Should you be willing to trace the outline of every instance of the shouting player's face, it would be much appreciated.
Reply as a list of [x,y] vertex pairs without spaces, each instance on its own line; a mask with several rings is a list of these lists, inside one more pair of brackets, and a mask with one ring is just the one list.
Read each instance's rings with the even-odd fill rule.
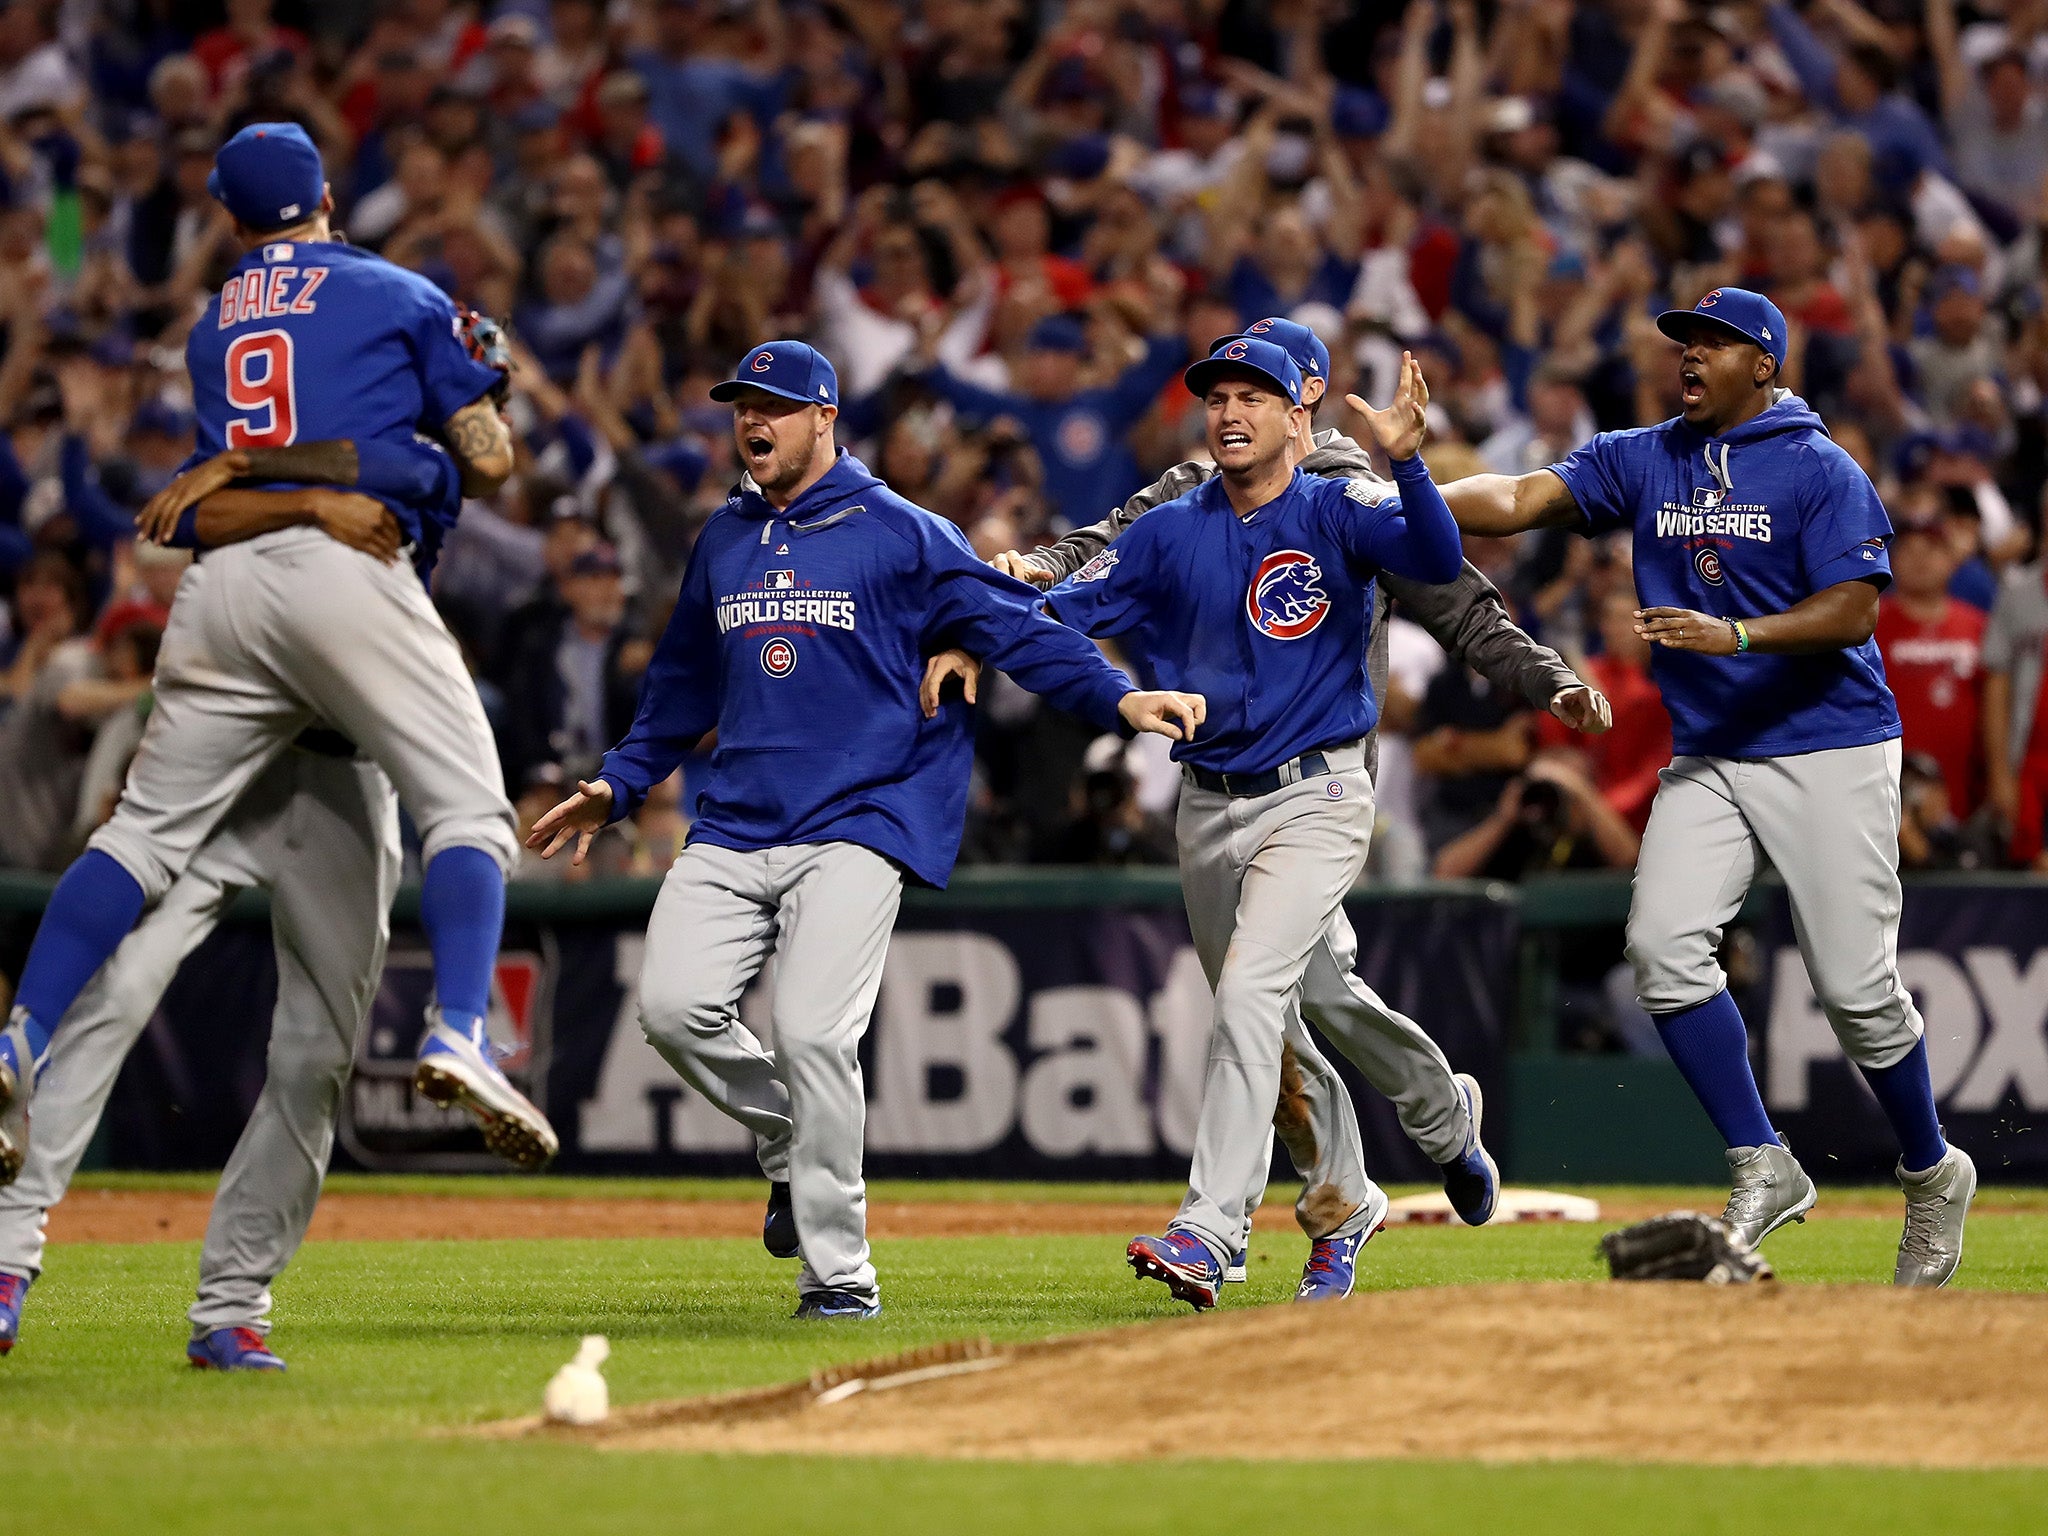
[[740,461],[760,489],[772,498],[801,484],[811,473],[819,454],[830,455],[835,409],[790,400],[759,390],[748,390],[735,400],[734,433]]
[[1713,435],[1755,413],[1757,396],[1775,376],[1775,368],[1759,346],[1719,326],[1700,324],[1692,326],[1679,361],[1682,415],[1687,422]]
[[1205,396],[1207,446],[1221,471],[1234,475],[1255,476],[1283,457],[1303,429],[1306,413],[1266,380],[1248,376],[1222,379],[1211,386]]

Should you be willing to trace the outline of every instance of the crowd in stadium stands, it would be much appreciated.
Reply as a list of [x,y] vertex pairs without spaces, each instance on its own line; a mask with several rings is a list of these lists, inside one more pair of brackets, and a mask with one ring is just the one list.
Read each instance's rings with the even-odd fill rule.
[[[110,806],[149,704],[148,675],[184,557],[134,544],[130,516],[191,451],[182,339],[236,251],[204,183],[217,144],[248,121],[295,119],[321,144],[347,235],[511,325],[520,473],[495,502],[471,503],[436,572],[436,600],[473,661],[522,818],[538,814],[621,732],[695,534],[737,478],[725,411],[706,392],[759,339],[802,334],[836,360],[846,400],[840,435],[899,491],[958,523],[984,555],[1041,544],[1105,511],[1200,445],[1200,414],[1178,380],[1190,353],[1264,315],[1292,315],[1328,342],[1334,377],[1319,423],[1366,435],[1340,403],[1347,389],[1385,399],[1402,347],[1422,356],[1433,393],[1428,460],[1437,479],[1551,464],[1599,430],[1650,424],[1675,412],[1675,355],[1651,316],[1724,283],[1764,288],[1793,322],[1784,375],[1877,482],[1898,533],[1878,635],[1905,720],[1904,857],[1915,868],[2041,864],[2048,793],[2048,572],[2036,550],[2048,456],[2048,0],[1352,0],[353,0],[17,0],[0,8],[0,784],[0,864],[56,870]],[[1420,628],[1394,620],[1374,872],[1387,880],[1629,866],[1671,738],[1631,615],[1628,540],[1551,535],[1469,546],[1521,621],[1613,699],[1615,730],[1580,740],[1447,659]],[[981,687],[968,861],[1169,862],[1176,776],[1160,751],[1104,739],[995,677]],[[688,830],[688,784],[671,784],[581,872],[529,861],[536,879],[665,869]]]

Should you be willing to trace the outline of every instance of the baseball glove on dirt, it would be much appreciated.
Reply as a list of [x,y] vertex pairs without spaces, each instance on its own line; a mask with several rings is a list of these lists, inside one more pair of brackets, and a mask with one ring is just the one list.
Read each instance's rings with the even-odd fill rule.
[[509,381],[513,363],[506,334],[500,323],[474,310],[464,310],[462,340],[473,359],[500,372],[500,380],[489,392],[493,400],[502,404],[509,390]]
[[1597,1251],[1607,1259],[1614,1280],[1689,1280],[1717,1284],[1736,1284],[1775,1279],[1773,1268],[1722,1220],[1695,1212],[1677,1212],[1659,1216],[1603,1236]]

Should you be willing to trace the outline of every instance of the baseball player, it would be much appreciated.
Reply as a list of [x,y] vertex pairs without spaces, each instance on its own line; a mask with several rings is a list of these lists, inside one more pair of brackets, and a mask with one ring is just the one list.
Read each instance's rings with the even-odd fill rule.
[[[1261,338],[1238,337],[1187,370],[1186,384],[1203,402],[1217,476],[1137,521],[1112,545],[1050,593],[1049,609],[1087,634],[1115,636],[1147,676],[1204,692],[1211,705],[1208,729],[1174,750],[1185,777],[1177,827],[1183,885],[1194,942],[1215,992],[1215,1020],[1187,1199],[1164,1237],[1137,1237],[1127,1251],[1134,1268],[1200,1309],[1215,1305],[1225,1264],[1243,1241],[1249,1192],[1262,1182],[1291,1004],[1363,866],[1374,813],[1362,742],[1378,717],[1365,663],[1376,573],[1387,568],[1431,584],[1453,580],[1462,566],[1458,532],[1418,457],[1426,389],[1414,359],[1404,358],[1401,386],[1388,412],[1365,410],[1369,426],[1393,462],[1399,495],[1379,497],[1360,485],[1301,474],[1297,449],[1310,430],[1299,368],[1285,349]],[[1305,1301],[1349,1294],[1359,1247],[1382,1223],[1388,1202],[1355,1155],[1310,1191],[1313,1246],[1298,1296]]]
[[[241,888],[270,891],[278,984],[265,1086],[223,1175],[203,1249],[188,1358],[195,1366],[232,1370],[282,1370],[285,1364],[267,1345],[270,1284],[296,1253],[317,1199],[356,1039],[381,975],[391,901],[402,869],[395,796],[385,775],[330,728],[310,726],[234,803],[172,886],[81,994],[54,1039],[36,1101],[37,1133],[19,1179],[0,1191],[0,1354],[12,1349],[27,1289],[40,1272],[47,1211],[61,1199],[98,1123],[119,1071],[184,958],[211,933]],[[400,531],[384,504],[363,494],[222,491],[197,503],[190,530],[208,548],[238,542],[285,523],[306,523],[384,562],[398,559]]]
[[[1296,1214],[1314,1238],[1312,1192],[1320,1187],[1318,1164],[1358,1141],[1355,1113],[1335,1074],[1295,1016],[1298,1011],[1323,1030],[1393,1104],[1409,1137],[1438,1165],[1454,1211],[1469,1225],[1490,1220],[1498,1196],[1498,1174],[1479,1137],[1483,1104],[1476,1080],[1453,1072],[1441,1049],[1415,1022],[1391,1007],[1354,973],[1357,938],[1341,909],[1304,975],[1299,1009],[1291,1009],[1282,1077],[1295,1091],[1284,1093],[1276,1122],[1305,1182]],[[1611,723],[1605,699],[1573,674],[1556,652],[1535,642],[1512,622],[1493,584],[1467,561],[1454,583],[1436,587],[1384,572],[1376,584],[1367,667],[1375,698],[1383,697],[1388,669],[1386,614],[1393,598],[1459,662],[1579,729],[1598,733]],[[1047,549],[996,556],[997,567],[1043,587],[1065,579],[1098,555],[1143,513],[1188,492],[1217,472],[1214,463],[1192,459],[1176,466],[1097,525],[1076,531]],[[1303,472],[1363,484],[1376,499],[1393,491],[1374,471],[1367,451],[1334,429],[1314,433],[1298,445]],[[1280,345],[1300,368],[1311,422],[1327,390],[1329,352],[1313,330],[1283,317],[1268,317],[1242,333]],[[1225,1268],[1226,1283],[1245,1280],[1242,1244]],[[935,678],[959,669],[957,652],[934,660]],[[1366,737],[1366,772],[1376,772],[1377,731]],[[1248,1199],[1248,1214],[1264,1197],[1264,1172]],[[1211,344],[1211,354],[1238,337],[1226,336]]]
[[[468,1108],[492,1149],[523,1167],[544,1166],[558,1145],[552,1127],[498,1069],[483,1028],[503,914],[503,878],[517,847],[491,734],[457,647],[413,574],[337,544],[315,528],[286,527],[216,552],[187,571],[159,659],[154,709],[117,810],[54,891],[19,983],[16,1006],[0,1042],[0,1184],[19,1174],[35,1071],[56,1023],[152,900],[160,899],[240,794],[315,720],[340,731],[385,769],[423,836],[426,861],[421,916],[435,961],[435,995],[414,1081],[423,1097]],[[469,494],[488,494],[512,469],[509,434],[492,397],[504,375],[470,355],[455,306],[426,280],[331,238],[331,205],[317,149],[295,124],[251,124],[220,149],[208,187],[231,214],[246,254],[189,336],[186,355],[198,418],[198,454],[283,448],[302,439],[350,439],[361,452],[410,452],[418,426],[443,436]],[[422,536],[417,512],[387,500],[410,541]]]
[[[639,1004],[646,1036],[694,1087],[756,1134],[763,1172],[787,1186],[801,1258],[799,1318],[867,1318],[879,1313],[879,1291],[866,1240],[862,1153],[865,1105],[856,1048],[870,1018],[904,879],[943,886],[962,838],[971,754],[964,706],[924,719],[917,694],[925,657],[955,642],[993,658],[1022,683],[1105,728],[1190,737],[1205,715],[1201,698],[1183,692],[1139,692],[1089,644],[1039,613],[1035,591],[982,564],[953,525],[899,498],[834,442],[839,388],[831,363],[804,343],[777,340],[755,348],[712,398],[734,404],[734,435],[748,478],[699,535],[673,616],[648,671],[637,721],[597,775],[537,823],[528,842],[549,855],[575,837],[579,859],[593,832],[630,811],[714,727],[719,741],[686,848],[665,879],[650,922]],[[774,950],[773,1053],[740,1023],[737,1002]]]
[[1715,948],[1766,857],[1786,881],[1798,942],[1815,992],[1848,1057],[1857,1065],[1899,1138],[1906,1216],[1894,1282],[1939,1287],[1955,1273],[1977,1174],[1966,1153],[1945,1144],[1930,1083],[1923,1023],[1897,969],[1900,720],[1873,639],[1891,526],[1870,482],[1801,399],[1775,387],[1787,333],[1778,307],[1757,293],[1725,287],[1658,321],[1680,344],[1681,416],[1647,429],[1601,434],[1553,469],[1457,482],[1446,496],[1466,530],[1498,536],[1541,527],[1632,530],[1639,633],[1656,645],[1654,673],[1673,720],[1675,759],[1663,773],[1639,859],[1627,939],[1641,1003],[1726,1144],[1734,1184],[1725,1219],[1753,1244],[1814,1207],[1816,1188],[1771,1126],[1750,1067],[1746,1027],[1728,991]]

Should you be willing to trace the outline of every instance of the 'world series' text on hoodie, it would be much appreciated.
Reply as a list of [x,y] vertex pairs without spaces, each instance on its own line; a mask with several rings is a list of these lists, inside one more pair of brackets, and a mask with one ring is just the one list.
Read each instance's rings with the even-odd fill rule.
[[1193,742],[1175,744],[1174,758],[1219,773],[1263,773],[1308,751],[1358,740],[1374,728],[1378,713],[1365,665],[1377,573],[1382,568],[1429,583],[1449,583],[1463,568],[1458,529],[1419,457],[1394,464],[1400,495],[1385,495],[1358,482],[1316,478],[1297,470],[1282,494],[1241,519],[1231,507],[1221,475],[1146,514],[1047,596],[1053,613],[1089,634],[1114,635],[1153,685],[1204,693],[1208,716]]
[[695,546],[675,609],[648,669],[634,726],[600,767],[612,790],[614,820],[632,811],[714,725],[719,732],[709,778],[695,808],[689,839],[743,851],[829,841],[855,842],[897,861],[925,883],[945,885],[962,836],[971,762],[966,706],[954,701],[925,721],[917,698],[926,658],[956,643],[1003,670],[1023,686],[1103,729],[1127,734],[1116,707],[1133,685],[1086,640],[1040,612],[1036,590],[983,564],[954,526],[889,491],[859,460],[842,450],[830,471],[782,512],[750,488],[733,497],[706,525]]
[[[1634,574],[1641,607],[1681,607],[1733,620],[1782,612],[1830,586],[1861,579],[1888,586],[1891,525],[1872,484],[1803,400],[1786,393],[1759,415],[1713,438],[1677,417],[1651,428],[1601,434],[1554,467],[1587,519],[1588,536],[1623,527],[1632,529]],[[1651,666],[1672,717],[1675,753],[1753,759],[1864,745],[1900,736],[1901,724],[1874,639],[1855,647],[1805,655],[1744,654],[1721,657],[1654,647]]]

